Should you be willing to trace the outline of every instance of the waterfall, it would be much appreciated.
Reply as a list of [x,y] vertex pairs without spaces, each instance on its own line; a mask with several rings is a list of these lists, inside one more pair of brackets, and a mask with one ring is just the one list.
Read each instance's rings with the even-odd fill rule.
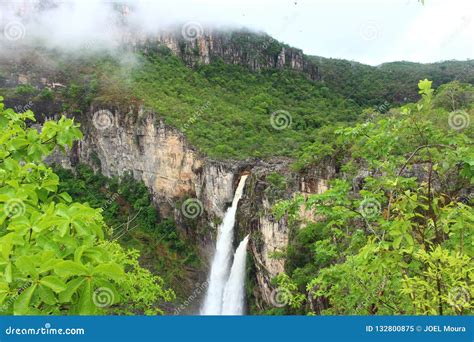
[[220,315],[222,311],[224,289],[228,279],[233,248],[233,231],[238,203],[242,195],[247,175],[243,175],[240,180],[237,188],[234,197],[231,207],[226,210],[223,221],[219,227],[215,253],[213,259],[208,283],[209,283],[207,292],[201,312],[202,315]]
[[229,278],[224,290],[222,313],[224,315],[242,315],[244,312],[244,290],[247,250],[247,246],[249,235],[247,235],[242,241],[236,251],[234,257],[234,259]]

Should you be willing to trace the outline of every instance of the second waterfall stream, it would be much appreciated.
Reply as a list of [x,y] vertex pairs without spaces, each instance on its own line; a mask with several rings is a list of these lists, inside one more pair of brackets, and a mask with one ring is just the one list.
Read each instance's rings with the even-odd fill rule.
[[231,263],[233,252],[233,242],[235,219],[238,203],[242,195],[246,180],[249,175],[242,175],[235,193],[231,207],[227,209],[222,222],[218,229],[218,233],[215,253],[212,261],[206,296],[201,311],[201,315],[243,315],[245,306],[244,299],[245,266],[248,237],[247,235],[240,244],[235,253],[232,266]]

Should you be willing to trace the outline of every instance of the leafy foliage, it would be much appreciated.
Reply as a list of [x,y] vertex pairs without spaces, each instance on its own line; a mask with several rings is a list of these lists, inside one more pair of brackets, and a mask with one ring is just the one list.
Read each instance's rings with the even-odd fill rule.
[[[289,68],[290,58],[286,59],[284,68],[264,68],[253,72],[247,65],[238,65],[224,53],[225,62],[214,55],[210,55],[210,64],[190,63],[200,53],[198,45],[183,41],[179,41],[177,56],[165,46],[155,41],[146,41],[135,52],[123,51],[118,61],[116,55],[97,55],[84,53],[78,56],[54,51],[27,51],[19,62],[0,60],[0,82],[11,75],[26,74],[33,85],[23,85],[18,89],[1,89],[12,107],[31,102],[35,113],[49,115],[62,111],[72,113],[78,118],[87,114],[91,107],[108,106],[127,112],[144,108],[155,113],[168,124],[185,133],[192,144],[211,157],[222,159],[268,158],[276,156],[294,156],[305,150],[308,154],[325,152],[310,148],[329,132],[328,126],[355,122],[359,117],[364,116],[364,109],[374,107],[382,111],[399,104],[419,100],[415,82],[429,76],[437,86],[453,80],[474,84],[473,61],[449,61],[431,64],[400,62],[388,63],[375,67],[349,61],[302,55],[306,69],[304,73]],[[239,31],[219,32],[223,51],[240,51],[243,63],[272,66],[284,47],[288,53],[291,48],[266,35],[243,30]],[[277,130],[271,124],[272,113],[285,110],[292,118],[288,128]],[[40,85],[43,73],[61,83],[54,85]]]
[[[134,252],[127,252],[117,245],[106,241],[106,227],[100,209],[93,209],[88,205],[73,201],[69,194],[58,191],[59,177],[41,161],[56,148],[65,149],[82,136],[77,124],[63,116],[59,121],[48,121],[38,130],[26,125],[27,120],[34,121],[34,114],[30,111],[19,114],[0,103],[0,296],[1,312],[7,314],[71,314],[128,313],[132,308],[138,312],[151,313],[161,312],[157,305],[160,300],[169,301],[175,296],[171,290],[164,290],[162,280],[137,264],[138,255]],[[120,311],[119,306],[127,301],[131,305]],[[102,291],[107,293],[104,301]]]
[[152,201],[151,195],[144,184],[136,180],[128,173],[121,177],[109,178],[95,172],[88,165],[80,164],[75,167],[74,172],[57,167],[56,171],[60,178],[59,189],[68,193],[74,198],[95,208],[101,208],[104,220],[110,228],[110,238],[126,248],[133,248],[140,252],[140,264],[148,269],[154,274],[159,274],[166,284],[172,287],[178,297],[184,297],[188,292],[190,272],[200,266],[200,260],[194,247],[194,243],[178,231],[175,223],[172,219],[160,217]]
[[[325,139],[329,146],[324,149],[323,157],[336,153],[344,154],[334,157],[340,163],[341,175],[332,181],[330,189],[323,193],[306,196],[301,195],[294,199],[280,202],[275,209],[278,216],[286,215],[296,228],[286,254],[286,270],[291,279],[307,297],[306,307],[287,308],[288,312],[327,314],[472,314],[473,272],[473,236],[474,212],[472,208],[473,173],[472,164],[472,146],[473,128],[467,124],[461,127],[452,123],[452,113],[433,103],[443,103],[446,90],[451,86],[441,87],[438,95],[433,92],[431,80],[419,81],[420,101],[383,114],[377,113],[366,122],[335,130],[333,139]],[[300,216],[301,205],[314,214],[313,218],[305,223]],[[472,113],[472,102],[465,102],[462,114],[464,119]],[[316,163],[321,157],[309,160],[306,151],[299,165]],[[453,84],[456,89],[466,92],[466,88]],[[360,179],[361,169],[365,175]],[[302,223],[305,228],[297,229]]]

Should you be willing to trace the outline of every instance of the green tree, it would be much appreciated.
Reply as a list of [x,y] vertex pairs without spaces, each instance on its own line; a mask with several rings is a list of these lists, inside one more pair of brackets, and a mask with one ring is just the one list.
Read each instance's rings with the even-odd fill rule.
[[[326,192],[280,202],[276,207],[276,213],[280,216],[288,213],[296,228],[305,223],[299,215],[301,206],[313,211],[317,217],[297,232],[288,250],[286,272],[310,300],[305,312],[324,314],[472,314],[473,270],[472,256],[474,255],[472,229],[474,218],[471,199],[473,181],[472,126],[451,126],[452,114],[433,105],[434,93],[429,80],[419,81],[419,91],[422,98],[417,104],[410,104],[388,114],[380,114],[367,122],[336,130],[331,147],[332,151],[340,151],[342,145],[344,155],[335,159],[343,161],[340,166],[342,173]],[[295,244],[302,247],[306,255],[295,253],[292,248]],[[362,169],[366,175],[354,184]]]
[[106,239],[106,229],[100,209],[93,209],[87,205],[75,202],[66,192],[58,193],[59,177],[43,163],[43,159],[57,149],[71,148],[73,142],[82,136],[77,124],[63,116],[59,121],[47,121],[39,130],[27,126],[26,120],[35,121],[31,111],[19,114],[10,109],[5,109],[0,99],[0,314],[81,314],[122,313],[160,313],[159,302],[172,300],[175,294],[170,290],[165,290],[162,280],[139,266],[136,252],[126,251],[116,243]]

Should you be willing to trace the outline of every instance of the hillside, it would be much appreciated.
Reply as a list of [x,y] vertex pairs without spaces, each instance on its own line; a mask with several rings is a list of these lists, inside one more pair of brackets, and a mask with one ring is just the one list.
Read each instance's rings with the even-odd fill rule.
[[[147,35],[131,30],[120,36],[122,45],[111,49],[93,41],[78,50],[46,48],[40,41],[4,45],[0,58],[0,117],[0,173],[4,180],[0,193],[0,245],[15,251],[0,254],[1,293],[11,293],[13,299],[0,309],[1,314],[197,314],[216,271],[221,292],[213,297],[219,306],[231,278],[240,295],[231,311],[205,310],[205,314],[228,312],[276,315],[413,315],[438,314],[463,315],[473,310],[467,294],[472,289],[472,231],[472,210],[474,166],[472,152],[474,97],[474,61],[447,61],[430,64],[395,62],[374,67],[352,61],[310,56],[265,34],[243,30],[206,30],[194,37],[179,29]],[[111,290],[113,300],[103,306],[93,304],[95,291],[104,287]],[[60,265],[37,272],[49,258]],[[238,276],[225,278],[238,258]],[[31,276],[40,279],[32,285]]]
[[375,67],[342,60],[336,60],[303,55],[302,51],[278,42],[267,35],[244,31],[211,32],[193,40],[185,39],[177,33],[163,34],[153,38],[135,40],[132,48],[113,53],[74,55],[39,49],[34,51],[17,49],[7,59],[3,58],[0,65],[0,83],[8,105],[21,106],[28,104],[38,114],[49,116],[61,112],[84,116],[92,104],[96,108],[103,107],[141,108],[155,113],[167,123],[182,131],[196,147],[211,157],[221,159],[242,159],[250,157],[294,156],[314,142],[318,135],[318,129],[329,124],[355,122],[364,109],[375,107],[384,111],[393,106],[418,100],[416,85],[419,79],[431,78],[435,86],[455,80],[472,83],[474,79],[474,62],[444,62],[426,65],[403,62],[390,63]]

